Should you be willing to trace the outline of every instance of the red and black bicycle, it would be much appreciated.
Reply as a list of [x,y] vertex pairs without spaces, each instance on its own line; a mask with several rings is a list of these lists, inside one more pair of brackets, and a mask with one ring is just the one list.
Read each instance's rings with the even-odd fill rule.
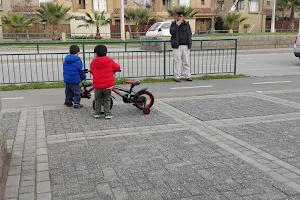
[[[150,113],[150,109],[154,103],[154,96],[148,91],[146,90],[149,88],[144,88],[138,91],[134,91],[133,88],[138,85],[140,85],[140,81],[136,81],[135,80],[131,81],[126,81],[126,85],[127,84],[131,85],[129,89],[123,88],[118,86],[114,86],[112,90],[112,92],[122,97],[123,102],[126,103],[131,103],[135,106],[140,110],[144,110],[143,111],[144,114],[148,114]],[[81,98],[85,98],[90,99],[91,97],[91,93],[94,89],[93,84],[91,83],[85,83],[85,81],[84,80],[81,84]],[[114,98],[111,94],[111,109],[113,106],[113,100]],[[82,71],[85,73],[92,73],[87,69],[86,69]],[[95,103],[93,100],[93,108],[95,111]]]

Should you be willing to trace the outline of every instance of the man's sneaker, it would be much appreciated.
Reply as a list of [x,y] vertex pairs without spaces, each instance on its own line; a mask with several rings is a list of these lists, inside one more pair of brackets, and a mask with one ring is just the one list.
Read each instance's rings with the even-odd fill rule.
[[74,104],[74,108],[77,109],[84,107],[80,104]]
[[97,119],[100,118],[100,115],[95,115],[93,116]]
[[174,78],[175,83],[176,82],[180,82],[180,78]]
[[187,80],[185,81],[191,81],[193,80],[189,77],[185,79]]
[[105,119],[111,119],[112,117],[112,115],[110,114],[105,114]]

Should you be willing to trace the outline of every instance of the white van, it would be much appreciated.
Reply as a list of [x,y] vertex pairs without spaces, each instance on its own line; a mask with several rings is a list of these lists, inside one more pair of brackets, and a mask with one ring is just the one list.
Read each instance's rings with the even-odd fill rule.
[[171,22],[156,22],[156,23],[152,25],[146,33],[147,38],[148,37],[165,36],[171,36],[170,31]]

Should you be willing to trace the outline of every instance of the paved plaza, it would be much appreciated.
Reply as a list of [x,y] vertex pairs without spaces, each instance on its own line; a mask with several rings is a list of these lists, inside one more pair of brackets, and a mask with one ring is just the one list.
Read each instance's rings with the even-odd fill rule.
[[179,98],[157,99],[149,115],[144,115],[132,105],[116,102],[113,108],[113,120],[94,119],[91,104],[77,110],[57,105],[52,106],[3,110],[4,132],[6,136],[11,159],[4,195],[4,200],[79,200],[83,199],[104,200],[247,200],[300,200],[300,90],[278,90],[260,93],[255,92]]

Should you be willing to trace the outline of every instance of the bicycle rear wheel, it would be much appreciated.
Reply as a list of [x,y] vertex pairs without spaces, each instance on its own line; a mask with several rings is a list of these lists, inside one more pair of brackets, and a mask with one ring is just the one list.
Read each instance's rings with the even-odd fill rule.
[[154,103],[154,96],[148,91],[143,91],[136,93],[137,97],[133,100],[135,100],[135,105],[139,110],[143,110],[145,108],[151,108]]

